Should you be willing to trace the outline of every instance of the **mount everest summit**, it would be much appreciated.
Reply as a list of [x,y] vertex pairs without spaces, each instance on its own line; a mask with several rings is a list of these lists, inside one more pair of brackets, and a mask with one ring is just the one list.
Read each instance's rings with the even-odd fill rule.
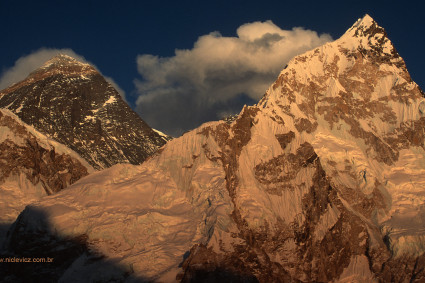
[[[131,282],[214,282],[218,281],[259,282],[423,282],[425,278],[425,152],[424,142],[425,106],[424,93],[412,80],[402,59],[388,38],[386,31],[367,15],[360,19],[340,38],[292,59],[256,106],[244,108],[235,120],[210,122],[171,141],[140,165],[119,164],[81,178],[69,187],[26,207],[9,230],[3,253],[8,256],[55,256],[54,264],[12,264],[0,273],[6,281],[27,280],[33,278],[64,282],[126,281]],[[97,169],[113,165],[106,145],[97,152],[77,139],[86,122],[94,129],[101,118],[86,118],[103,111],[113,96],[83,110],[70,110],[69,125],[75,133],[74,144],[50,130],[49,114],[33,120],[19,112],[27,105],[23,87],[18,84],[0,94],[0,103],[30,125],[74,150],[87,162]],[[82,82],[86,76],[81,67],[74,75]],[[43,104],[41,92],[37,102]],[[15,95],[11,95],[15,89],[22,89]]]
[[80,154],[90,165],[97,169],[103,169],[118,163],[140,164],[166,142],[167,138],[150,128],[122,99],[118,93],[103,77],[97,70],[88,64],[80,62],[73,58],[66,55],[57,55],[31,74],[25,79],[0,92],[0,107],[10,110],[24,122],[30,125]]

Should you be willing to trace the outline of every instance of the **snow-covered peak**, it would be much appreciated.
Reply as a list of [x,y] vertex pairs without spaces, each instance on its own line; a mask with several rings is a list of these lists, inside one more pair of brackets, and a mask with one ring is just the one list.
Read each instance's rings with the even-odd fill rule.
[[381,37],[386,37],[386,33],[384,29],[380,26],[378,24],[374,19],[367,14],[362,18],[359,18],[353,25],[343,36],[344,37],[348,36],[351,37],[359,37],[357,38],[364,37],[369,38],[374,36],[378,34]]
[[[388,37],[385,29],[378,25],[378,24],[373,18],[366,14],[363,18],[358,19],[354,25],[349,29],[347,31],[337,42],[341,43],[344,42],[347,47],[355,47],[359,50],[368,51],[375,53],[382,54],[386,55],[388,59],[389,58],[396,59],[400,57]],[[365,52],[362,53],[366,56]]]
[[[372,97],[376,98],[388,96],[390,88],[396,89],[400,84],[408,91],[417,87],[411,79],[408,73],[404,62],[395,49],[384,29],[377,24],[368,14],[358,20],[343,36],[338,39],[293,58],[282,71],[274,85],[270,88],[264,98],[260,101],[259,105],[264,107],[276,104],[287,107],[295,101],[298,105],[303,100],[303,96],[308,97],[326,90],[323,95],[328,98],[339,96],[351,89],[355,99],[359,99],[363,101],[369,101]],[[284,88],[280,91],[275,91],[280,85]],[[271,100],[276,100],[275,103],[266,103]],[[360,89],[362,84],[368,86]],[[316,104],[320,99],[310,103]],[[383,85],[377,85],[378,81]],[[298,95],[301,91],[304,95]],[[306,86],[301,89],[301,85]]]
[[[402,222],[410,215],[423,219],[419,208],[425,204],[425,200],[421,196],[425,189],[425,178],[414,181],[416,176],[422,176],[422,161],[425,157],[421,127],[425,121],[423,111],[425,100],[419,87],[411,79],[403,59],[399,56],[384,30],[369,16],[361,18],[339,39],[298,56],[292,59],[258,105],[271,119],[293,133],[294,138],[299,145],[306,141],[312,145],[326,172],[330,176],[335,187],[350,188],[368,198],[380,190],[391,199],[391,206],[386,207],[374,221],[392,231],[388,236],[393,243],[392,250],[395,254],[420,254],[425,251],[423,236],[414,229],[410,229],[411,222]],[[425,229],[425,220],[414,224],[417,229]],[[410,186],[416,190],[412,193]]]
[[348,31],[354,31],[361,34],[373,27],[375,25],[379,27],[372,17],[370,15],[366,14],[363,18],[359,18]]

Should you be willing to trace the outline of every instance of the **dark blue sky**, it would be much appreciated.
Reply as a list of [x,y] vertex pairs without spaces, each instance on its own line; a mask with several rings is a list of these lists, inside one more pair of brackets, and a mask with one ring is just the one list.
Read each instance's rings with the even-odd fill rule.
[[342,35],[357,19],[368,13],[385,29],[400,54],[405,60],[412,77],[421,87],[425,89],[425,49],[424,22],[425,4],[421,1],[405,1],[394,4],[390,1],[233,1],[81,1],[34,1],[0,0],[0,67],[3,71],[13,66],[17,59],[43,47],[52,48],[69,48],[95,64],[104,74],[113,78],[127,94],[128,100],[133,107],[136,95],[133,80],[140,77],[137,71],[136,56],[140,54],[152,54],[162,57],[173,56],[175,49],[190,49],[199,37],[217,30],[224,36],[235,36],[237,28],[245,23],[270,20],[282,29],[289,29],[299,26],[322,33],[328,33],[335,39]]

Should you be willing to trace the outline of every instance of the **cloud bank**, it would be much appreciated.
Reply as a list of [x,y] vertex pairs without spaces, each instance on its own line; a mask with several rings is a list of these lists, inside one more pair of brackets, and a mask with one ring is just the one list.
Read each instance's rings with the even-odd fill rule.
[[[31,72],[40,67],[47,61],[53,57],[59,54],[63,54],[68,55],[82,62],[88,63],[98,69],[95,65],[88,61],[82,56],[76,53],[71,49],[66,48],[64,49],[42,48],[36,51],[35,51],[28,55],[23,56],[17,60],[15,62],[14,66],[4,70],[3,71],[0,76],[0,91],[8,87],[13,84],[18,82],[26,78]],[[111,77],[104,76],[106,80],[112,85],[125,100],[125,93]]]
[[177,136],[186,130],[194,128],[207,121],[219,119],[230,114],[238,113],[243,105],[257,102],[290,59],[295,56],[332,40],[331,36],[327,34],[318,35],[315,31],[307,30],[303,28],[294,28],[290,30],[283,30],[270,21],[244,24],[238,28],[236,37],[224,37],[218,31],[199,37],[191,50],[176,50],[174,56],[162,58],[157,56],[146,54],[137,56],[138,70],[142,78],[135,81],[138,97],[136,104],[136,110],[149,125],[172,135]]

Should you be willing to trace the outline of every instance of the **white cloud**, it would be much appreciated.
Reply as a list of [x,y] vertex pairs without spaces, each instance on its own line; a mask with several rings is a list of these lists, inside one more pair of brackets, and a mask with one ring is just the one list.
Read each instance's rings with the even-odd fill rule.
[[[4,89],[15,83],[16,83],[26,78],[31,72],[40,67],[47,61],[53,57],[59,54],[63,54],[68,55],[82,62],[88,63],[98,69],[95,65],[88,61],[82,56],[76,53],[70,49],[62,49],[42,48],[36,51],[35,51],[28,55],[23,56],[16,61],[14,66],[3,71],[0,77],[0,90]],[[104,76],[106,81],[108,81],[118,92],[125,100],[125,93],[112,78]]]
[[183,131],[197,126],[203,122],[220,118],[219,113],[233,113],[240,109],[244,102],[256,102],[275,79],[284,66],[292,57],[332,40],[329,34],[318,35],[315,31],[298,28],[290,30],[283,30],[270,21],[244,24],[238,28],[236,37],[224,37],[218,31],[199,37],[191,50],[176,50],[174,56],[162,58],[147,54],[137,56],[138,70],[143,79],[135,81],[139,96],[136,102],[136,109],[150,125],[173,135],[178,135]]

